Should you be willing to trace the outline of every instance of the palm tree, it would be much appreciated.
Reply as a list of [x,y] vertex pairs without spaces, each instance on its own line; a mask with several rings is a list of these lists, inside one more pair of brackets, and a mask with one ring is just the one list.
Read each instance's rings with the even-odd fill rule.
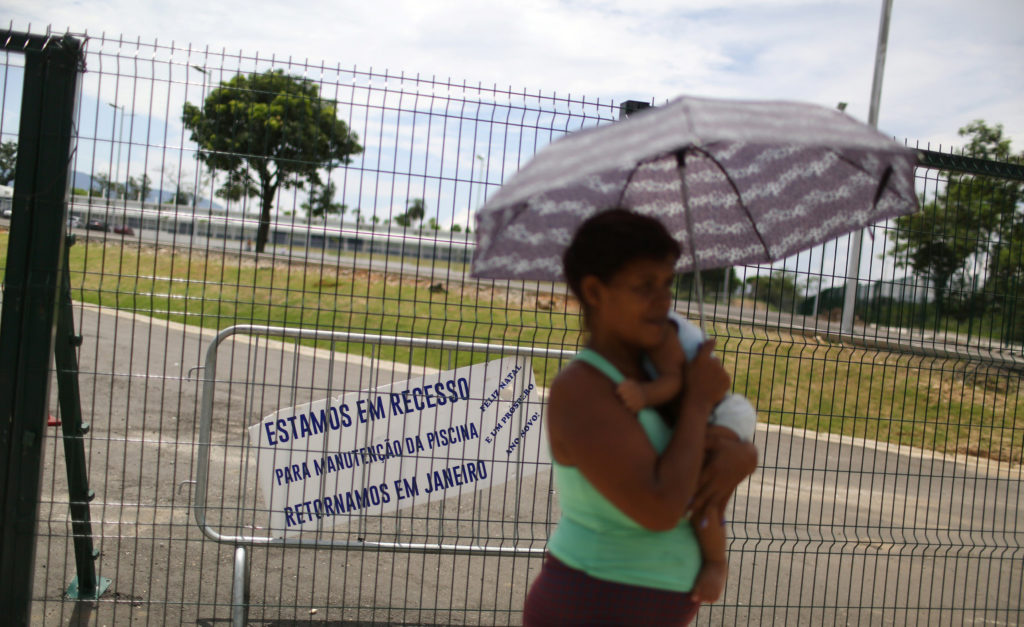
[[416,198],[409,201],[406,213],[405,214],[411,224],[415,222],[422,222],[425,214],[425,204],[423,198]]
[[326,184],[314,187],[311,191],[308,201],[301,204],[301,208],[306,212],[308,218],[322,218],[325,222],[330,214],[340,214],[343,216],[347,208],[344,204],[335,202],[334,197],[336,190],[335,184],[330,180]]

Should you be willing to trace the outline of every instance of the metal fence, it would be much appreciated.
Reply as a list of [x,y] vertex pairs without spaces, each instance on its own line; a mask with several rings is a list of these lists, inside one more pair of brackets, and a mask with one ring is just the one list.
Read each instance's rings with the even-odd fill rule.
[[[581,341],[579,311],[561,284],[477,281],[468,276],[474,209],[538,149],[565,133],[619,119],[620,103],[209,49],[88,37],[73,117],[75,133],[61,236],[75,236],[65,256],[71,301],[57,337],[56,383],[44,436],[34,565],[30,567],[32,624],[307,624],[514,624],[558,513],[557,490],[532,415],[542,413],[544,389]],[[694,319],[702,306],[737,391],[758,408],[761,467],[739,490],[728,511],[730,582],[721,602],[701,609],[700,624],[945,624],[1021,622],[1024,585],[1022,342],[1024,303],[1019,293],[1021,164],[923,151],[916,178],[929,224],[878,224],[864,243],[854,330],[841,333],[839,319],[849,243],[845,238],[770,267],[746,267],[705,277],[705,303],[694,302],[688,276],[679,279],[676,308]],[[6,46],[0,136],[24,151],[32,52],[10,35]],[[491,374],[528,373],[502,395],[498,386],[453,391],[448,411],[421,409],[414,391],[487,363]],[[943,275],[902,242],[974,243],[955,270]],[[13,252],[28,218],[0,219],[5,317],[11,308]],[[302,464],[273,450],[283,433],[308,439]],[[80,591],[86,538],[95,548],[96,590]],[[309,481],[340,501],[314,503],[296,487]],[[202,126],[226,109],[244,111],[245,123]],[[69,416],[63,395],[75,386],[83,417]],[[351,403],[346,432],[339,408],[333,441],[330,409]],[[420,476],[419,495],[392,480]],[[82,335],[72,362],[61,341]],[[470,422],[488,409],[497,423]],[[968,226],[968,216],[984,213],[984,225]],[[486,448],[501,430],[502,450]],[[5,505],[4,530],[15,525]]]

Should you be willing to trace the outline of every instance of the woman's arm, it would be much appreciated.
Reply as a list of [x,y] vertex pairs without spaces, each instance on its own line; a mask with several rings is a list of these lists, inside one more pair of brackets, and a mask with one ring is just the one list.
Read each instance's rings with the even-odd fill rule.
[[705,344],[691,365],[686,368],[687,393],[682,400],[679,419],[668,446],[659,457],[636,418],[619,402],[612,382],[585,364],[574,363],[553,382],[549,398],[548,426],[553,456],[560,463],[577,467],[599,492],[640,525],[651,530],[666,530],[675,526],[688,510],[688,505],[696,494],[702,465],[706,423],[711,410],[729,388],[729,377],[716,358],[710,356],[714,341]]

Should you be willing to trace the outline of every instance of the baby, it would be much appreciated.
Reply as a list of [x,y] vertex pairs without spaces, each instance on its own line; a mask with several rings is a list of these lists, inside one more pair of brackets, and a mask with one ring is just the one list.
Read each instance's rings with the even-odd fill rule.
[[[665,341],[648,355],[648,370],[654,379],[643,383],[628,378],[618,386],[617,393],[631,411],[636,412],[645,407],[655,407],[670,401],[681,391],[683,384],[683,363],[693,359],[704,339],[700,329],[674,312],[669,312],[669,328]],[[727,574],[726,541],[723,517],[724,507],[724,502],[718,507],[709,507],[694,516],[694,529],[701,547],[703,564],[692,591],[693,596],[705,602],[713,602],[719,598],[724,588]],[[756,412],[748,400],[736,394],[727,394],[708,417],[707,438],[731,438],[752,442],[756,420]]]

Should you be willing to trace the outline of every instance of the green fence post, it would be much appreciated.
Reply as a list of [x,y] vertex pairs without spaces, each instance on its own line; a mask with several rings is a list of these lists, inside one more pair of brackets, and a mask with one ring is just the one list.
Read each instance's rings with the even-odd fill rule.
[[2,45],[6,51],[25,53],[25,63],[17,163],[0,329],[0,482],[0,614],[6,624],[20,625],[32,623],[30,614],[41,479],[43,437],[49,405],[50,361],[53,354],[58,298],[65,261],[64,222],[78,77],[83,57],[81,42],[71,37],[45,37],[8,33]]
[[[93,546],[90,506],[94,493],[89,489],[84,439],[89,427],[82,419],[80,392],[78,378],[78,362],[75,350],[81,343],[81,336],[75,335],[70,283],[70,276],[66,252],[57,317],[57,329],[54,349],[64,451],[69,492],[70,508],[77,575],[67,590],[68,597],[75,599],[98,599],[112,582],[109,578],[97,577],[95,563],[96,553]],[[68,249],[74,244],[74,235],[67,237]]]

